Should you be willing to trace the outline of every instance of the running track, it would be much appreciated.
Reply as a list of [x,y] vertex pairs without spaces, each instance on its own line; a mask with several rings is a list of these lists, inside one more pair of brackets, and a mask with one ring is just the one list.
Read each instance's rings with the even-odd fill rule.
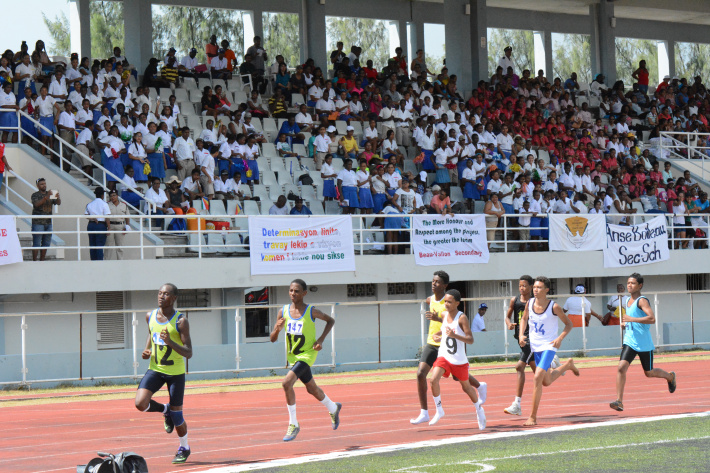
[[[133,451],[145,456],[151,473],[201,471],[214,467],[256,462],[280,458],[359,449],[370,447],[477,434],[475,411],[456,382],[442,382],[442,400],[447,415],[436,427],[409,425],[409,418],[417,415],[419,408],[413,380],[325,386],[324,391],[335,401],[343,403],[340,429],[333,433],[327,411],[301,387],[297,388],[298,418],[302,429],[297,439],[289,443],[281,442],[289,420],[283,395],[279,389],[243,392],[186,395],[185,410],[192,455],[186,465],[174,466],[170,462],[178,444],[176,435],[164,434],[161,415],[138,413],[130,400],[66,401],[62,399],[53,404],[1,408],[3,423],[0,435],[0,471],[5,473],[26,472],[75,472],[76,464],[85,464],[98,451]],[[710,400],[707,396],[710,386],[710,360],[665,363],[658,355],[656,366],[677,372],[678,390],[671,396],[664,380],[646,380],[637,361],[629,371],[625,396],[625,412],[617,413],[607,406],[615,397],[615,367],[582,368],[580,379],[568,373],[544,391],[539,418],[540,427],[596,422],[625,417],[638,417],[710,411]],[[478,373],[479,379],[489,382],[488,399],[485,405],[488,422],[486,433],[519,430],[530,410],[531,378],[529,370],[523,402],[523,417],[510,416],[501,412],[512,402],[516,377],[512,368],[510,374],[487,375]]]

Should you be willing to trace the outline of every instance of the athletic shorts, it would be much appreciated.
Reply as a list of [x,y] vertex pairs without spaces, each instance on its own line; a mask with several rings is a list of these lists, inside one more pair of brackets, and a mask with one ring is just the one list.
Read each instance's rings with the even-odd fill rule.
[[541,369],[545,371],[549,370],[552,362],[556,354],[556,350],[546,350],[541,352],[533,352],[534,358],[536,365],[537,369]]
[[468,379],[468,375],[469,365],[468,363],[457,365],[452,364],[447,360],[443,357],[439,357],[434,361],[433,367],[438,367],[444,369],[445,371],[443,376],[447,378],[452,374],[455,380],[461,380]]
[[297,361],[292,367],[290,371],[294,372],[298,378],[303,384],[307,384],[309,382],[313,379],[310,366],[305,362],[301,361]]
[[620,357],[620,361],[626,360],[630,365],[638,354],[642,367],[645,372],[653,370],[653,351],[639,352],[624,344],[621,353]]
[[520,347],[521,353],[519,359],[519,361],[521,361],[527,364],[533,359],[531,350],[530,346],[529,341],[526,341],[526,345],[522,347]]
[[432,367],[438,356],[439,347],[430,344],[426,344],[423,349],[420,358],[420,363],[424,363],[431,367]]
[[185,388],[185,374],[177,375],[168,375],[156,372],[149,369],[142,379],[138,389],[146,389],[155,394],[166,383],[169,395],[169,404],[173,407],[178,407],[183,405],[184,392]]

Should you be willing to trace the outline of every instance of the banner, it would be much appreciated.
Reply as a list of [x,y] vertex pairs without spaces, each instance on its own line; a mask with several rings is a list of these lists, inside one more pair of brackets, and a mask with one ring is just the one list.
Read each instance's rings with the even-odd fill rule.
[[590,251],[603,250],[606,245],[606,239],[605,235],[606,225],[605,215],[601,214],[581,214],[577,215],[555,214],[548,214],[549,226],[549,246],[551,251]]
[[269,217],[249,216],[249,228],[251,275],[316,273],[321,272],[355,271],[354,249],[351,218],[347,216],[287,217]]
[[446,216],[424,214],[420,215],[413,215],[412,249],[415,255],[415,264],[425,266],[455,264],[488,263],[489,259],[489,252],[486,239],[485,215],[466,215]]
[[0,216],[0,265],[22,262],[23,258],[22,251],[16,228],[15,219],[11,216]]
[[666,217],[658,216],[648,222],[638,225],[626,226],[607,224],[607,245],[604,251],[604,268],[633,266],[649,264],[670,259],[670,252],[668,246],[668,237],[666,225]]

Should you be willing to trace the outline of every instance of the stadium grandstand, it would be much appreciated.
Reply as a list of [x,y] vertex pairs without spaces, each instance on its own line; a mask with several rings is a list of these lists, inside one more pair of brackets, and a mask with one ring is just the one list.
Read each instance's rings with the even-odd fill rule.
[[[91,0],[69,0],[71,54],[53,57],[31,31],[0,47],[0,245],[0,408],[8,422],[0,444],[0,472],[71,471],[99,452],[134,452],[148,461],[122,471],[384,471],[568,471],[573,463],[579,471],[708,471],[709,428],[710,305],[710,182],[709,67],[710,2],[627,0],[191,0],[122,0],[124,42],[99,57],[92,57]],[[185,40],[157,47],[156,6],[240,11],[243,44],[233,45],[217,26],[185,48]],[[389,35],[385,60],[375,58],[370,35],[356,30],[356,42],[333,36],[332,18],[378,20]],[[297,37],[281,38],[264,24],[272,13],[298,17]],[[444,43],[444,57],[435,59],[431,50],[433,30]],[[282,44],[298,43],[298,54],[287,63]],[[516,449],[501,443],[515,436]]]

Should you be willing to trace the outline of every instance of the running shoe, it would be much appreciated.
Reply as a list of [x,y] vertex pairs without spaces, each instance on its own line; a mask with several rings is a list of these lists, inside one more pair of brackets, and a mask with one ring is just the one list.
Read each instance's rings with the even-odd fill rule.
[[284,436],[283,441],[287,442],[290,441],[294,440],[300,431],[300,426],[292,424],[289,424],[286,435]]
[[611,403],[610,404],[610,408],[620,412],[624,410],[622,402],[617,400]]
[[676,389],[676,376],[675,372],[673,372],[669,373],[673,376],[672,381],[668,381],[668,388],[670,393],[674,393]]
[[513,402],[508,408],[504,409],[504,413],[512,415],[516,415],[520,416],[521,414],[521,406],[517,402]]
[[190,455],[191,451],[181,446],[178,450],[173,460],[172,461],[173,464],[178,464],[185,463],[187,459]]
[[481,404],[485,404],[487,397],[487,383],[483,382],[481,382],[479,387],[478,388],[478,393]]
[[337,430],[339,426],[340,421],[339,418],[339,414],[342,408],[342,404],[340,403],[335,403],[337,408],[335,412],[330,414],[332,424],[332,428],[333,430]]
[[164,414],[164,427],[167,434],[169,434],[173,432],[174,428],[174,424],[172,419],[169,413],[165,413],[167,414]]
[[479,404],[476,408],[476,413],[479,430],[484,430],[486,427],[486,418],[485,413],[483,407]]
[[428,413],[421,413],[418,417],[414,419],[410,419],[410,423],[414,425],[420,424],[425,422],[429,422],[430,420]]

